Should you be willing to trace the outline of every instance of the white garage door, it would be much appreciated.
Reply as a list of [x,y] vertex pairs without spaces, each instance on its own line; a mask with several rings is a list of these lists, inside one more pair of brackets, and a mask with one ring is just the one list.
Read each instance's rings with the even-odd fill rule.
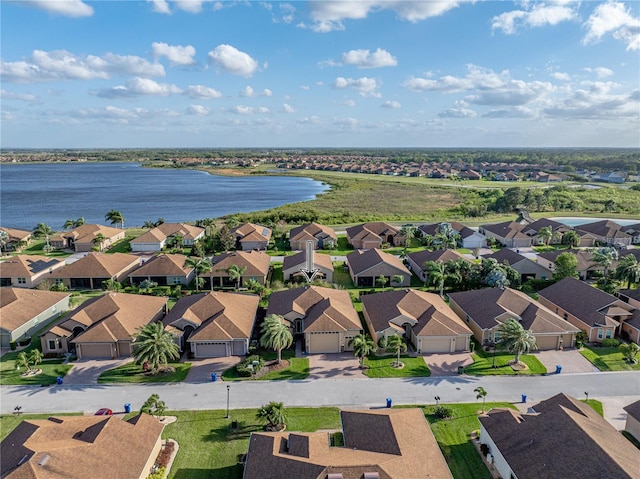
[[554,350],[558,348],[558,336],[537,336],[536,339],[537,345],[539,350]]
[[309,353],[333,353],[340,352],[340,337],[339,333],[309,333]]
[[81,353],[81,358],[112,358],[112,345],[107,343],[101,343],[95,344],[87,343],[83,343],[80,345]]
[[232,343],[232,355],[242,356],[242,355],[246,354],[245,341],[241,340],[234,340]]
[[198,358],[209,357],[223,357],[227,356],[227,344],[223,342],[215,343],[192,343],[193,346],[195,346],[194,351],[194,357]]
[[451,337],[446,337],[442,338],[440,337],[438,338],[423,338],[422,341],[421,351],[424,353],[446,353],[450,352],[451,344]]

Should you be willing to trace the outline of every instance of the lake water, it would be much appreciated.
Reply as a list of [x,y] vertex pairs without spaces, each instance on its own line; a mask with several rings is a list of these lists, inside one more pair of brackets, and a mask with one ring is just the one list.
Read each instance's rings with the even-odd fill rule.
[[[571,227],[574,227],[603,220],[608,218],[579,217],[548,217],[548,218],[564,224]],[[612,218],[611,220],[620,225],[625,226],[633,224],[640,222],[640,218],[636,219],[622,219]]]
[[125,218],[125,226],[141,226],[146,221],[155,221],[161,217],[167,222],[184,222],[207,218],[214,218],[234,213],[256,211],[312,199],[329,189],[328,185],[308,178],[279,176],[244,176],[238,177],[216,176],[198,170],[146,168],[137,163],[108,163],[4,164],[0,167],[0,226],[31,230],[41,221],[60,231],[66,220],[84,217],[87,223],[105,223],[105,214],[112,209],[122,212]]

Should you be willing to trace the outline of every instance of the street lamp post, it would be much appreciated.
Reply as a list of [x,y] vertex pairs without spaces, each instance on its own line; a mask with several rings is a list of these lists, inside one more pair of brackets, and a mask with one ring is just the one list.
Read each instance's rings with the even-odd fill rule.
[[586,397],[586,402],[588,402],[589,398],[589,394],[586,390],[584,393]]
[[493,355],[492,360],[492,368],[496,369],[495,362],[496,344],[494,341],[492,344]]
[[227,385],[227,403],[226,414],[225,418],[230,418],[229,410],[230,402],[230,385]]

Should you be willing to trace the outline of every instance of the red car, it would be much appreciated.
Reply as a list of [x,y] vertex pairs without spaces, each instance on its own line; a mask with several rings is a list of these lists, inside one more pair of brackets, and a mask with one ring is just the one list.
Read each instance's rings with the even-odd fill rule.
[[101,408],[94,414],[97,415],[109,415],[109,416],[113,415],[113,411],[111,409],[105,408]]

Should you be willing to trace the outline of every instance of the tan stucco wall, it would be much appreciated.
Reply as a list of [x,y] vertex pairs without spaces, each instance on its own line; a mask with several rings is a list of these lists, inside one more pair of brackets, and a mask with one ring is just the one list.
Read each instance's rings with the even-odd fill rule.
[[640,422],[634,418],[627,414],[625,429],[627,431],[631,434],[639,441],[640,441]]

